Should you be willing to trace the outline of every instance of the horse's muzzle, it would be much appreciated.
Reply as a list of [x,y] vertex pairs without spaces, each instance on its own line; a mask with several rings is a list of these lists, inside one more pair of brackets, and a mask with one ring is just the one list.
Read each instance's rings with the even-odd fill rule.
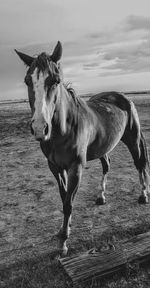
[[48,140],[49,128],[48,124],[46,122],[43,126],[42,124],[42,127],[39,127],[36,125],[34,120],[32,120],[30,124],[31,134],[34,135],[36,140],[39,141],[43,141]]

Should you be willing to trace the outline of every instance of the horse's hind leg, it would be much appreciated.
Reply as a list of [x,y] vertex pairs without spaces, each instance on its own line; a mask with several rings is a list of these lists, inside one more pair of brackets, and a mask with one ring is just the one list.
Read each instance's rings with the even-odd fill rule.
[[147,194],[149,190],[149,176],[146,170],[146,166],[148,162],[148,157],[146,145],[145,140],[141,132],[136,136],[136,140],[133,141],[133,132],[132,135],[130,130],[130,133],[125,134],[121,140],[126,144],[133,158],[135,166],[139,173],[140,185],[141,183],[142,189],[141,194],[138,201],[140,204],[144,204],[148,203],[148,198]]
[[142,192],[139,198],[139,201],[138,199],[139,204],[144,204],[148,203],[148,198],[147,194],[149,191],[149,187],[148,187],[149,185],[148,183],[149,179],[148,181],[149,176],[146,170],[140,173],[139,171],[139,175],[140,183],[142,187]]
[[97,206],[98,205],[102,205],[106,203],[106,199],[104,193],[105,195],[106,184],[107,178],[107,174],[110,168],[110,160],[107,154],[106,155],[100,158],[102,166],[103,172],[103,174],[100,185],[98,187],[100,195],[98,197],[96,201]]

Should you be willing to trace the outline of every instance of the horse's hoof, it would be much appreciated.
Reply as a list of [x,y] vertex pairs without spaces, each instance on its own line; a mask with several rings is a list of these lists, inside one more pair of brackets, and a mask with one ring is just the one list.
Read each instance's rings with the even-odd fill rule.
[[58,260],[67,256],[68,250],[67,246],[65,249],[59,248],[58,248],[51,253],[51,256],[53,260],[56,259],[54,260]]
[[139,200],[138,198],[138,203],[141,204],[148,204],[148,197],[143,195],[140,195]]
[[57,257],[57,259],[65,258],[66,257],[68,252],[68,248],[64,249],[58,249],[57,252],[57,256],[56,255],[55,260],[56,258]]
[[68,252],[68,248],[66,247],[64,248],[63,248],[60,255],[62,256],[60,257],[66,257]]
[[59,246],[59,253],[60,257],[65,257],[67,255],[68,251],[67,244],[66,246],[66,241],[64,242],[60,241]]
[[105,198],[101,197],[98,197],[96,201],[96,205],[102,205],[106,204],[106,202]]

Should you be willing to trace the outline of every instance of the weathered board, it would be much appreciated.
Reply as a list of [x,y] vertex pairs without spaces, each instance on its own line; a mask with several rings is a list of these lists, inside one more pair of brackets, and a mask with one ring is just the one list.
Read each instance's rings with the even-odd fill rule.
[[70,258],[68,257],[59,260],[62,266],[63,266],[66,272],[72,280],[73,284],[77,284],[79,281],[82,282],[89,280],[93,278],[100,278],[103,276],[109,275],[123,268],[125,264],[130,263],[134,261],[138,261],[140,263],[150,261],[150,232],[148,232],[134,237],[129,240],[120,243],[119,248],[107,250],[102,252],[102,251],[98,252],[94,250],[94,249],[75,257]]

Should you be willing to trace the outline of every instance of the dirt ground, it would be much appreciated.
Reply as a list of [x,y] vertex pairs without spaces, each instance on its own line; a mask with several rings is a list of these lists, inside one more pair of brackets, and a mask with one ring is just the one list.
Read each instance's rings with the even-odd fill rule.
[[[62,206],[56,181],[48,169],[47,162],[40,149],[39,145],[30,134],[29,124],[30,114],[28,103],[20,104],[0,105],[0,270],[9,268],[30,258],[33,259],[42,255],[52,255],[57,247],[57,242],[53,239],[53,235],[59,230],[62,220]],[[98,160],[87,163],[87,167],[84,171],[81,185],[76,197],[74,206],[72,222],[72,231],[70,239],[68,242],[69,248],[69,254],[75,254],[86,250],[94,246],[104,245],[110,241],[116,241],[130,237],[130,236],[150,230],[150,204],[140,206],[137,201],[140,194],[140,186],[137,172],[133,164],[133,161],[129,153],[123,144],[119,144],[116,149],[112,152],[111,159],[111,169],[108,178],[106,197],[107,201],[106,205],[100,207],[95,205],[98,190],[97,189],[102,173],[101,165]],[[150,95],[146,96],[139,96],[132,97],[136,106],[138,111],[142,129],[147,143],[148,149],[150,149]]]

